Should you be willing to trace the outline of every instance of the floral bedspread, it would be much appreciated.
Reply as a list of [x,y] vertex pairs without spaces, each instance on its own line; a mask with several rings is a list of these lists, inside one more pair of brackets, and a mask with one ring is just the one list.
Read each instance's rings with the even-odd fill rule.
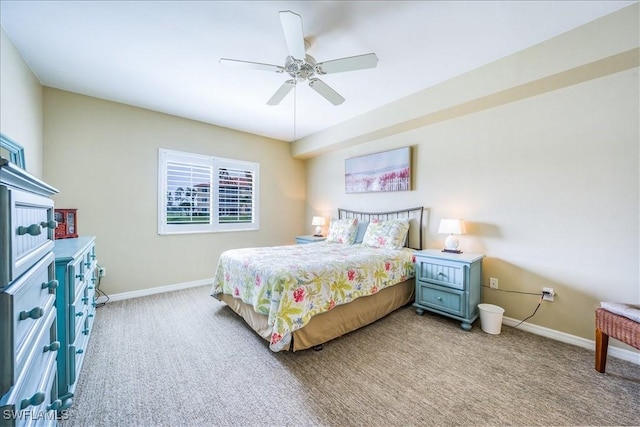
[[255,311],[268,317],[268,323],[272,330],[270,345],[271,351],[279,351],[287,347],[291,340],[291,333],[307,324],[313,316],[329,311],[338,305],[347,303],[359,297],[375,294],[380,290],[413,277],[415,273],[413,250],[405,248],[399,250],[367,247],[360,244],[349,245],[322,242],[318,243],[271,247],[249,248],[224,251],[219,259],[212,291],[213,296],[223,293],[232,295],[253,306]]

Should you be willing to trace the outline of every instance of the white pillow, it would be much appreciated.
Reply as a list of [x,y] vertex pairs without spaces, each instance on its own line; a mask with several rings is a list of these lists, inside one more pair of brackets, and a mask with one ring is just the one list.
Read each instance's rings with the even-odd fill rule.
[[330,221],[329,230],[326,241],[329,242],[347,244],[353,244],[355,240],[357,227],[357,218],[339,219],[332,218]]
[[369,224],[365,233],[362,244],[367,246],[394,249],[400,249],[404,246],[409,228],[409,223],[407,219],[396,219],[383,221],[372,220]]

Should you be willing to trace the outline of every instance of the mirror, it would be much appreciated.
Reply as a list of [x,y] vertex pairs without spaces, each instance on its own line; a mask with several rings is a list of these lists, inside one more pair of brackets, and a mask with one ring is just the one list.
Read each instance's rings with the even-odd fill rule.
[[24,148],[18,144],[4,135],[0,133],[0,156],[6,159],[20,167],[20,168],[25,169]]

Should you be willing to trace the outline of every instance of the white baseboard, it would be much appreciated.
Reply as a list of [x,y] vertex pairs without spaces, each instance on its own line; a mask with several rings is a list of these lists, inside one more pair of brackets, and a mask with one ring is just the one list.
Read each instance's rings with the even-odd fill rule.
[[[521,330],[594,351],[595,351],[595,341],[579,337],[555,330],[540,326],[524,322],[517,328]],[[195,281],[176,284],[134,291],[110,295],[108,300],[111,302],[146,296],[201,286],[210,285],[214,283],[212,278]],[[633,351],[620,348],[610,345],[608,349],[608,355],[640,365],[640,352]],[[503,317],[503,324],[512,327],[518,324],[519,320],[507,317]],[[100,303],[105,302],[106,298],[101,297],[95,302]]]
[[[595,352],[595,341],[579,337],[555,330],[540,326],[524,322],[518,328],[518,329],[538,335],[553,339],[562,342],[578,346]],[[640,352],[625,349],[609,345],[607,353],[610,356],[625,360],[635,364],[640,365]],[[512,327],[517,325],[521,321],[507,317],[503,317],[503,324]]]
[[[152,288],[109,295],[109,301],[112,302],[134,298],[142,297],[162,293],[208,285],[213,285],[214,279],[210,278],[190,282],[186,282]],[[106,301],[106,297],[99,297],[96,301],[96,303],[102,303]]]

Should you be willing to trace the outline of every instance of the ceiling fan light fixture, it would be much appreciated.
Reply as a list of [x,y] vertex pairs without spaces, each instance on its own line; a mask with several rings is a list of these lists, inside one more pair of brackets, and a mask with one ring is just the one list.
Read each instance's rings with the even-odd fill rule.
[[286,72],[291,78],[283,83],[266,104],[271,105],[277,105],[289,92],[297,82],[308,81],[309,86],[333,105],[338,105],[346,101],[343,97],[321,80],[317,79],[317,75],[331,74],[376,67],[378,59],[374,53],[343,58],[317,63],[315,58],[305,53],[310,45],[309,40],[304,39],[302,19],[298,14],[287,10],[279,12],[282,27],[289,54],[285,59],[284,67],[268,64],[224,58],[220,60],[220,64],[238,66],[281,73]]

